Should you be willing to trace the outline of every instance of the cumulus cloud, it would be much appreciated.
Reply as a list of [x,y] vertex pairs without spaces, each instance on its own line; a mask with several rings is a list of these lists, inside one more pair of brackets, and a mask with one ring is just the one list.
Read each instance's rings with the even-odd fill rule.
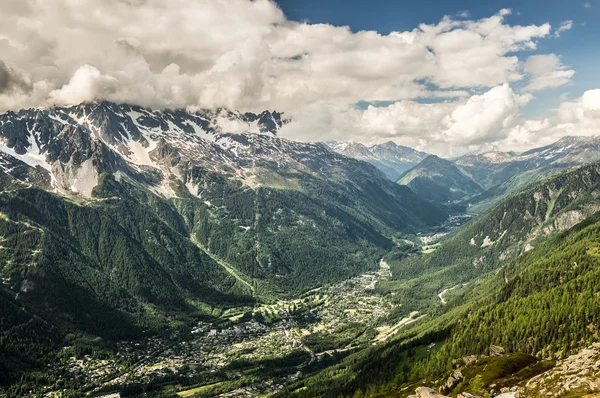
[[568,70],[561,62],[559,57],[554,54],[546,54],[544,55],[535,55],[528,58],[524,65],[524,70],[530,77],[529,83],[524,89],[527,91],[535,91],[551,87],[559,87],[569,83],[575,72],[574,70]]
[[[384,107],[369,107],[365,110],[354,109],[345,111],[335,110],[326,113],[313,110],[301,115],[300,120],[283,128],[288,135],[304,134],[306,125],[311,132],[306,138],[315,141],[325,136],[338,140],[362,141],[368,144],[379,143],[390,140],[438,155],[450,157],[469,152],[479,152],[488,150],[521,151],[550,144],[565,136],[591,136],[600,135],[600,89],[586,91],[581,97],[571,101],[563,101],[552,116],[535,119],[524,119],[519,110],[533,98],[530,94],[517,94],[507,83],[470,98],[426,104],[408,100],[399,101]],[[324,126],[332,126],[326,133]]]
[[53,103],[64,105],[74,105],[79,103],[108,97],[118,89],[118,80],[110,76],[102,75],[99,70],[92,66],[88,65],[83,65],[74,74],[70,81],[60,89],[50,92],[50,98]]
[[[98,99],[132,103],[155,108],[175,107],[200,108],[226,107],[243,111],[281,110],[294,120],[281,132],[285,137],[302,140],[351,139],[368,142],[390,140],[446,155],[521,139],[538,134],[545,122],[522,122],[519,110],[532,96],[515,93],[509,84],[527,79],[526,92],[564,85],[573,75],[554,54],[529,58],[524,64],[518,57],[525,51],[537,49],[537,41],[567,31],[573,24],[568,20],[552,33],[550,24],[518,26],[507,23],[512,10],[504,9],[487,18],[472,20],[466,12],[459,13],[457,18],[445,17],[435,24],[422,24],[410,31],[398,31],[383,35],[373,31],[353,32],[347,27],[289,21],[274,1],[266,0],[77,0],[4,0],[0,23],[0,110],[69,104]],[[357,109],[356,102],[390,102],[390,106]],[[575,101],[571,108],[565,104],[562,114],[575,115],[584,104]]]
[[580,135],[593,135],[600,134],[600,89],[586,91],[578,100],[570,102],[563,102],[560,106],[557,112],[557,118],[558,126],[562,129],[569,130],[569,134]]
[[535,120],[523,120],[508,130],[506,138],[495,143],[491,146],[505,150],[523,150],[550,144],[565,136],[595,136],[600,135],[600,89],[586,91],[581,97],[575,100],[562,102],[553,116]]
[[449,127],[443,134],[445,141],[453,143],[475,145],[490,141],[496,141],[502,138],[506,128],[513,124],[521,106],[525,105],[531,99],[531,95],[518,95],[505,83],[504,85],[496,87],[481,95],[472,96],[465,104],[458,107],[451,114],[448,121]]
[[[0,52],[7,63],[25,72],[36,92],[28,97],[13,98],[10,106],[19,107],[69,103],[96,98],[130,102],[153,107],[227,107],[245,110],[275,108],[290,112],[315,104],[350,105],[359,101],[395,101],[420,97],[441,97],[464,96],[467,87],[490,87],[521,79],[518,60],[511,52],[536,48],[536,40],[549,35],[550,25],[509,26],[504,20],[511,10],[501,10],[498,14],[479,20],[457,20],[447,17],[433,25],[422,25],[411,31],[393,32],[385,36],[373,31],[352,32],[348,27],[294,22],[287,19],[274,2],[267,0],[131,0],[81,1],[7,0],[0,18]],[[8,108],[7,101],[2,101],[0,107]]]
[[[315,119],[314,115],[323,113],[311,112],[301,115],[299,119],[284,128],[283,134],[289,136],[303,134],[309,140],[318,140],[325,134],[335,140],[355,140],[364,141],[364,137],[369,137],[371,143],[386,141],[392,139],[399,143],[446,156],[458,155],[465,152],[488,147],[492,143],[498,142],[507,138],[512,128],[519,123],[519,109],[533,98],[528,94],[520,95],[514,92],[508,83],[492,88],[482,94],[463,99],[425,104],[410,100],[399,101],[384,107],[369,106],[365,111],[356,109],[343,112],[333,112],[321,119]],[[310,132],[307,136],[305,130]]]
[[521,151],[550,144],[556,141],[560,138],[550,133],[553,123],[547,118],[536,120],[526,120],[522,121],[506,131],[506,137],[502,140],[488,144],[489,147],[495,150],[508,151]]

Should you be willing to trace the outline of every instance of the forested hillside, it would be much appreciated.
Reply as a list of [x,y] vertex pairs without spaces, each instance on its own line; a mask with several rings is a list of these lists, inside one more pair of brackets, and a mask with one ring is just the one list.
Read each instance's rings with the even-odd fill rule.
[[408,186],[423,197],[433,202],[442,204],[444,203],[466,199],[482,192],[483,188],[480,186],[467,175],[462,172],[451,162],[433,155],[430,155],[413,168],[402,174],[398,180],[399,184]]
[[[0,237],[0,268],[2,304],[7,310],[0,327],[0,339],[7,354],[0,359],[7,380],[17,381],[21,371],[39,370],[45,363],[54,361],[61,343],[76,348],[72,336],[93,342],[91,352],[123,340],[140,339],[217,318],[233,308],[248,308],[295,297],[313,288],[341,281],[377,269],[379,260],[394,246],[393,234],[428,230],[446,219],[448,213],[388,179],[372,165],[331,152],[322,145],[297,143],[274,136],[283,122],[279,113],[250,114],[171,111],[158,112],[113,103],[88,103],[77,107],[11,112],[0,116]],[[218,122],[223,116],[257,131],[234,134],[221,131]]]
[[[383,346],[351,355],[338,365],[310,377],[293,387],[308,387],[300,396],[331,394],[353,395],[355,391],[369,392],[370,396],[407,396],[417,387],[425,384],[447,393],[464,391],[480,393],[495,382],[543,359],[562,359],[598,340],[597,278],[600,271],[597,252],[600,245],[600,215],[586,217],[598,210],[599,166],[594,164],[555,177],[508,198],[440,243],[435,252],[402,260],[391,260],[394,280],[382,284],[381,289],[397,296],[404,314],[415,309],[428,312],[428,317],[402,329],[394,339]],[[495,374],[482,373],[484,383],[473,390],[470,378],[462,383],[460,378],[446,385],[453,361],[468,355],[487,355],[492,345],[501,347],[509,353],[521,353],[534,357],[512,371],[506,370],[506,364]],[[441,303],[437,293],[453,286],[458,287],[445,304]],[[528,377],[514,378],[515,385],[549,368],[543,363],[529,373]],[[478,374],[468,373],[472,378]]]
[[504,199],[488,211],[449,235],[441,238],[439,242],[429,245],[422,256],[404,258],[401,252],[396,256],[393,251],[386,257],[392,269],[394,279],[381,286],[389,292],[400,292],[398,300],[404,304],[411,303],[417,309],[429,306],[438,300],[437,294],[446,289],[457,287],[498,268],[513,258],[534,248],[555,232],[567,230],[580,221],[600,210],[600,165],[596,163],[571,171],[562,173],[549,179],[528,187]]

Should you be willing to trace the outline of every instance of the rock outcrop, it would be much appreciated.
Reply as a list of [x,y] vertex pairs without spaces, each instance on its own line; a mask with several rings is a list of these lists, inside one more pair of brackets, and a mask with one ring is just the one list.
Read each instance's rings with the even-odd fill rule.
[[600,343],[596,343],[561,361],[552,369],[529,380],[526,385],[525,389],[522,391],[524,396],[558,396],[567,395],[571,393],[591,393],[600,391]]
[[449,398],[446,396],[441,394],[430,388],[426,387],[420,387],[415,390],[415,394],[409,396],[408,398]]

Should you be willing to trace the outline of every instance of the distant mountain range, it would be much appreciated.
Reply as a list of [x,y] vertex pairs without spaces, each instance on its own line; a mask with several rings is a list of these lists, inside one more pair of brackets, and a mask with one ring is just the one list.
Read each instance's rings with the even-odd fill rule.
[[464,173],[452,162],[438,157],[434,155],[430,155],[416,166],[403,174],[398,180],[398,184],[407,185],[417,193],[423,197],[434,202],[441,203],[445,203],[471,197],[482,192],[483,188]]
[[468,200],[471,211],[478,213],[484,210],[507,194],[513,192],[517,189],[531,183],[573,167],[579,166],[600,160],[600,137],[565,137],[552,144],[518,154],[510,152],[493,152],[476,155],[463,156],[455,161],[462,171],[487,190],[481,194]]
[[428,156],[428,153],[421,152],[409,147],[399,145],[390,141],[382,144],[373,145],[368,147],[360,143],[354,142],[329,142],[325,143],[334,151],[347,156],[366,161],[374,165],[384,172],[386,176],[393,181],[397,181],[402,174],[416,165]]
[[[401,184],[406,185],[425,198],[439,204],[457,203],[462,202],[471,212],[480,213],[507,194],[521,187],[567,169],[600,160],[600,137],[565,137],[553,144],[521,153],[497,151],[466,155],[452,160],[445,160],[405,147],[390,143],[368,147],[358,143],[339,143],[329,144],[333,150],[355,158],[366,160],[382,170],[389,177]],[[395,161],[393,171],[388,167],[391,161]]]

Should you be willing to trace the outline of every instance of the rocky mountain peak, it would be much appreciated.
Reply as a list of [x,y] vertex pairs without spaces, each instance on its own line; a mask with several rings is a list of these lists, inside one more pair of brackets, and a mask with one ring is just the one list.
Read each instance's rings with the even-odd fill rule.
[[428,154],[416,150],[405,146],[399,145],[392,141],[381,144],[376,144],[368,147],[361,143],[351,142],[330,142],[326,144],[334,151],[350,157],[366,161],[376,166],[388,176],[391,180],[396,181],[401,174],[413,167],[424,159]]

